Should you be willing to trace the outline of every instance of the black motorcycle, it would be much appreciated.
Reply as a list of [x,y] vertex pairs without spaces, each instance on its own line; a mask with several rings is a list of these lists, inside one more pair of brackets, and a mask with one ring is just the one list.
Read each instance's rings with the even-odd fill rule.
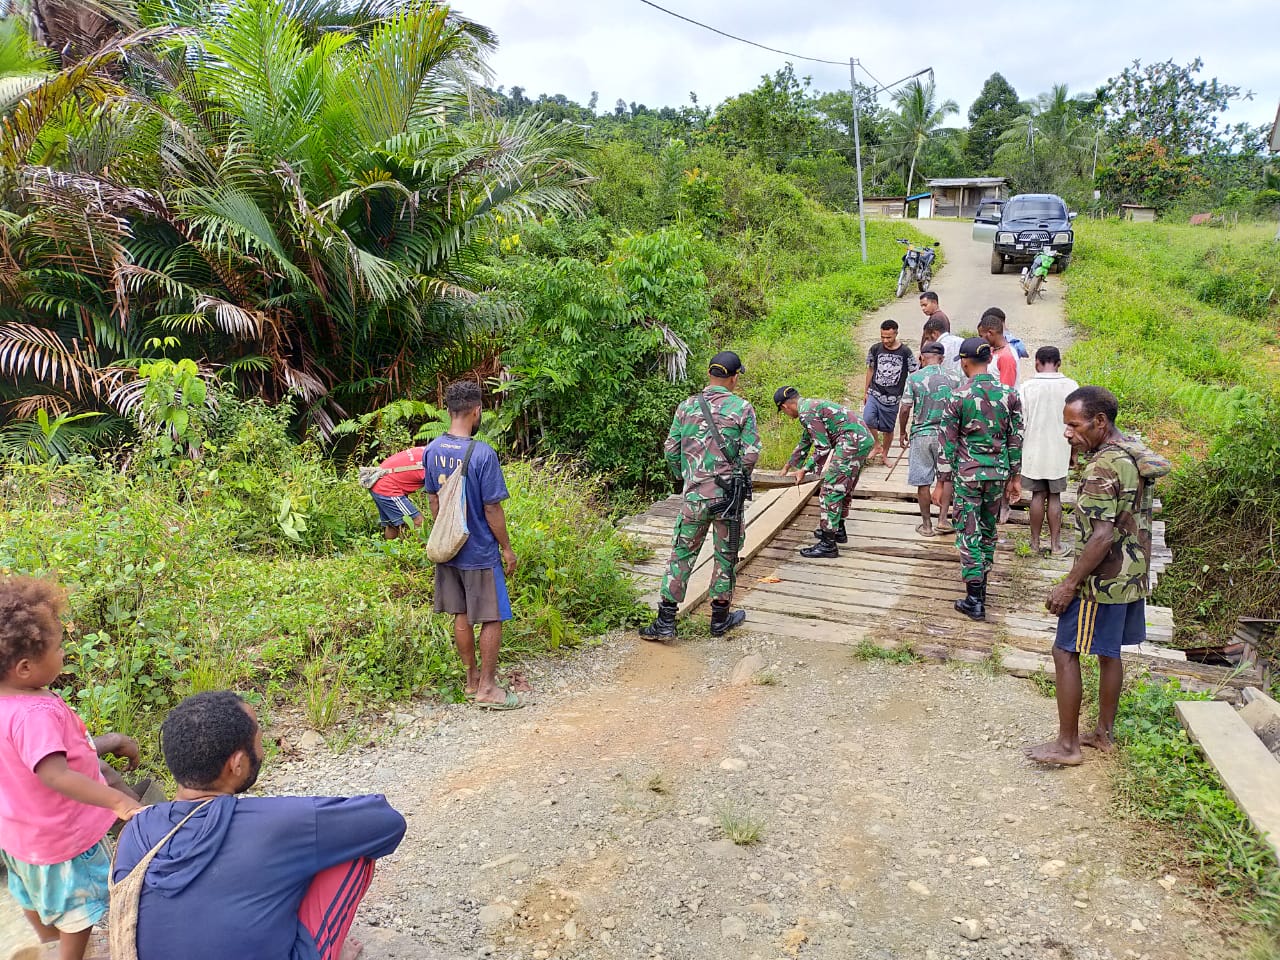
[[932,276],[932,268],[936,255],[935,250],[940,244],[935,241],[932,245],[918,246],[908,239],[897,238],[896,242],[906,245],[907,249],[902,258],[902,267],[897,281],[896,296],[902,297],[913,278],[922,294],[929,289]]

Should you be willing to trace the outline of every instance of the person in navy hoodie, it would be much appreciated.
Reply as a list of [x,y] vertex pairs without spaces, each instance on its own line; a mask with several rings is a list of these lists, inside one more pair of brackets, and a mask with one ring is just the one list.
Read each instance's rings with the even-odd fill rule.
[[405,834],[405,819],[380,795],[348,797],[255,797],[243,795],[256,781],[264,757],[261,729],[251,708],[231,691],[197,693],[178,704],[163,721],[161,733],[163,756],[179,787],[173,801],[145,808],[128,823],[119,840],[112,881],[119,883],[158,845],[158,853],[146,868],[138,909],[136,950],[139,960],[352,960],[362,948],[348,937],[356,911],[372,880],[374,861],[395,851]]

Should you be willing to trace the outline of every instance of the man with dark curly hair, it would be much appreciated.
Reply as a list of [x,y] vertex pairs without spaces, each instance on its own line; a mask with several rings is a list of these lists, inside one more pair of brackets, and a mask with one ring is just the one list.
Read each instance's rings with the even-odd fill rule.
[[79,960],[84,956],[94,925],[100,922],[108,910],[107,884],[110,856],[104,839],[118,818],[127,820],[140,809],[136,796],[108,785],[98,755],[109,752],[138,763],[138,746],[131,738],[109,733],[93,741],[77,714],[48,687],[63,673],[62,622],[66,595],[52,581],[22,577],[0,578],[0,857],[8,876],[8,889],[42,942],[57,942],[60,960]]
[[[500,686],[496,674],[504,622],[513,618],[505,579],[514,573],[518,560],[510,545],[503,503],[509,495],[496,452],[486,442],[474,438],[482,418],[482,394],[478,383],[469,380],[452,383],[446,388],[445,401],[451,418],[448,432],[429,443],[424,456],[426,488],[433,519],[439,517],[441,489],[449,476],[461,469],[465,478],[466,542],[452,559],[435,565],[434,610],[454,615],[454,640],[467,672],[466,693],[478,707],[493,710],[515,710],[524,705],[517,694]],[[479,659],[477,663],[475,626],[479,626]]]
[[256,782],[263,760],[262,731],[251,708],[232,691],[195,694],[174,707],[161,726],[163,758],[179,786],[173,802],[156,804],[135,817],[121,834],[112,877],[117,884],[124,881],[150,851],[156,854],[144,870],[137,917],[136,952],[139,960],[225,960],[230,957],[276,957],[294,960],[353,960],[361,949],[348,935],[358,906],[371,883],[374,861],[395,851],[405,832],[405,819],[380,795],[349,797],[254,797],[242,795]]

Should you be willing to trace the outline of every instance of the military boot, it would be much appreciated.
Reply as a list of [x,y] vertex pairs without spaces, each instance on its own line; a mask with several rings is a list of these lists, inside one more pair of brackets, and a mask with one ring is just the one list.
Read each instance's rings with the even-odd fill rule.
[[988,575],[986,573],[980,582],[980,599],[985,608],[987,601],[987,595]]
[[799,551],[802,557],[813,559],[838,558],[839,554],[837,543],[837,533],[823,530],[819,534],[818,542],[811,547],[803,548]]
[[641,638],[645,640],[656,642],[674,638],[676,634],[677,603],[663,599],[658,606],[657,615],[653,622],[639,631]]
[[713,601],[710,625],[710,634],[717,637],[742,624],[746,619],[746,612],[742,610],[731,610],[729,602]]
[[954,608],[971,619],[977,621],[985,620],[984,584],[980,581],[966,582],[966,598],[954,601]]
[[[838,527],[834,532],[835,540],[837,544],[845,544],[849,541],[845,526],[845,521],[842,519]],[[814,530],[813,534],[816,539],[822,539],[823,531],[820,526]]]

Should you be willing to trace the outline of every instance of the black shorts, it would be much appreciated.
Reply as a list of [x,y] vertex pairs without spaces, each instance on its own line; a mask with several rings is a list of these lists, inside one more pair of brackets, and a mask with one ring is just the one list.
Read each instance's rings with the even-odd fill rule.
[[1060,494],[1066,491],[1067,485],[1067,477],[1049,480],[1039,479],[1024,479],[1024,489],[1030,493],[1045,493]]

